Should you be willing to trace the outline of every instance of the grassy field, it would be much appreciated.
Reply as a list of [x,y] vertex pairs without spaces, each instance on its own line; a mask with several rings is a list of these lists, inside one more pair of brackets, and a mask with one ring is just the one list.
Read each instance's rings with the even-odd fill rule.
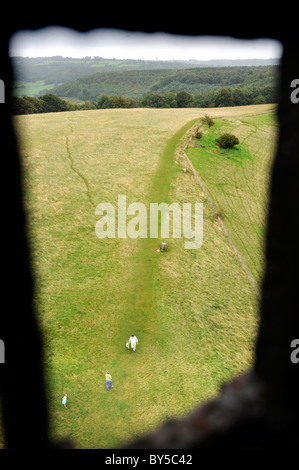
[[[216,394],[221,383],[251,365],[257,322],[257,298],[244,271],[193,173],[181,171],[187,165],[182,148],[206,110],[192,109],[124,109],[84,111],[22,116],[16,118],[23,164],[32,259],[36,280],[36,310],[43,331],[46,356],[47,385],[53,438],[69,435],[80,448],[112,448],[143,432],[153,430],[164,418],[185,415],[196,405]],[[261,276],[266,193],[276,128],[272,105],[209,109],[207,113],[215,118],[215,127],[205,130],[205,148],[188,146],[187,153],[204,180],[209,193],[223,213],[232,237],[257,279]],[[199,250],[185,250],[183,239],[169,239],[169,251],[158,253],[159,239],[98,239],[95,234],[95,208],[101,202],[110,202],[116,207],[119,194],[127,195],[127,205],[133,202],[202,202],[204,209],[204,242]],[[223,129],[231,129],[240,139],[239,156],[221,156],[212,143],[213,137]],[[125,349],[125,342],[133,332],[140,341],[135,354]],[[109,393],[105,388],[105,373],[108,368],[112,374],[114,387]],[[68,392],[68,409],[61,406],[63,392]]]
[[29,82],[18,80],[15,81],[14,90],[14,95],[19,97],[28,96],[36,96],[40,93],[39,92],[46,89],[49,90],[55,86],[57,85],[55,83],[51,84],[45,84],[45,80],[41,80],[33,82]]

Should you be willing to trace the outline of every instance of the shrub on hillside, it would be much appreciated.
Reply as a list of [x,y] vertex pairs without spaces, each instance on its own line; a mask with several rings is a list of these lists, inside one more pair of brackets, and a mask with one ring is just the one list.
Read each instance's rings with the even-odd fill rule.
[[201,139],[203,134],[202,135],[202,131],[198,130],[197,130],[195,134],[195,138],[200,140]]
[[213,120],[210,116],[206,115],[201,119],[201,120],[204,125],[205,122],[208,126],[209,127],[213,126],[214,125],[214,121]]
[[221,135],[216,141],[220,146],[221,147],[225,149],[229,148],[233,148],[235,145],[239,144],[239,140],[235,135],[228,133],[224,133],[226,134]]

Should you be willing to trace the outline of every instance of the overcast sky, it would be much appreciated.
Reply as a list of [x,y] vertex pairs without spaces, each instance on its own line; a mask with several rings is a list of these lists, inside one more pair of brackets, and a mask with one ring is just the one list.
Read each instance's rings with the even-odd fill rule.
[[174,35],[163,33],[144,33],[105,29],[93,30],[87,33],[81,33],[74,30],[60,27],[49,27],[38,30],[30,31],[19,31],[11,38],[9,50],[10,56],[38,57],[59,55],[65,57],[71,57],[100,56],[104,58],[131,59],[158,60],[188,60],[193,59],[200,60],[223,59],[280,58],[282,54],[282,47],[279,42],[271,39],[245,40],[239,40],[227,37],[213,37],[203,36],[193,37]]

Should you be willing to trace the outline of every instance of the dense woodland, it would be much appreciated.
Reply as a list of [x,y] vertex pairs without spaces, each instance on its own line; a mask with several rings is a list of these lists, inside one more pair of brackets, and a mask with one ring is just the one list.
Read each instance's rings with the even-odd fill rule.
[[265,87],[275,87],[278,70],[276,66],[264,66],[260,67],[221,67],[199,68],[180,70],[148,70],[101,72],[88,75],[52,88],[50,92],[62,98],[98,101],[102,95],[121,95],[127,98],[138,100],[151,93],[156,93],[162,95],[184,91],[196,96],[205,94],[211,91],[218,91],[222,88],[228,88],[232,90],[238,88],[246,89],[251,88],[265,89]]
[[193,95],[184,91],[163,94],[153,93],[148,94],[139,100],[135,100],[130,98],[126,98],[121,95],[102,95],[98,101],[87,100],[82,104],[75,104],[70,101],[62,99],[52,94],[44,95],[38,98],[27,96],[21,98],[17,97],[13,97],[13,113],[17,115],[24,114],[55,112],[94,109],[121,108],[138,108],[142,107],[153,108],[189,108],[194,107],[203,108],[216,107],[239,106],[255,104],[277,103],[277,97],[274,88],[269,86],[261,88],[255,87],[250,87],[246,89],[238,88],[233,90],[222,88],[217,92],[211,91],[205,94],[199,95]]
[[[51,85],[51,89],[46,89],[38,96],[30,96],[14,97],[14,114],[27,114],[84,109],[129,108],[139,107],[172,108],[195,107],[203,108],[214,107],[237,106],[255,104],[273,103],[277,102],[277,90],[279,70],[279,65],[263,66],[202,67],[183,69],[172,69],[166,68],[143,70],[123,70],[105,71],[89,74],[56,86]],[[34,76],[34,62],[32,62],[33,70],[30,79],[41,79],[42,68],[38,67],[39,74]],[[55,62],[56,80],[61,82],[62,78],[57,71],[58,64]],[[44,75],[44,81],[54,80],[52,77]],[[124,68],[126,61],[118,61]]]

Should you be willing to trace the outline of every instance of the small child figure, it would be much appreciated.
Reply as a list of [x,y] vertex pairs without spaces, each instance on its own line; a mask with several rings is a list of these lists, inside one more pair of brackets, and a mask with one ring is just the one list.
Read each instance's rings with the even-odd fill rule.
[[113,388],[112,379],[112,377],[109,371],[108,370],[105,376],[106,378],[106,387],[108,391],[110,389]]
[[126,343],[126,348],[129,349],[130,345],[128,340]]
[[65,393],[62,400],[62,404],[63,404],[65,408],[67,408],[66,404],[67,400],[67,394]]

